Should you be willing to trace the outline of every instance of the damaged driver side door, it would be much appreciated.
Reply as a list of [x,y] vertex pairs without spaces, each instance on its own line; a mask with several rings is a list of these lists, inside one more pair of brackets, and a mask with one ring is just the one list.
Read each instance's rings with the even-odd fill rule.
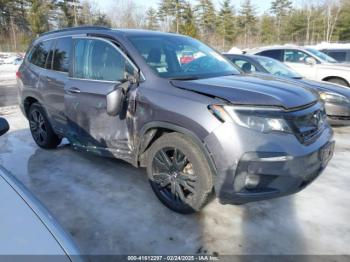
[[[74,148],[93,152],[97,154],[119,158],[131,161],[131,146],[130,146],[132,126],[133,104],[135,102],[132,94],[136,92],[132,82],[127,80],[132,75],[136,68],[122,51],[113,43],[104,39],[89,37],[74,38],[74,42],[71,75],[65,87],[65,108],[67,119],[67,127],[65,135],[72,144]],[[108,112],[107,97],[115,97],[114,93],[124,95],[120,102],[120,109],[116,110],[111,110],[115,113]]]

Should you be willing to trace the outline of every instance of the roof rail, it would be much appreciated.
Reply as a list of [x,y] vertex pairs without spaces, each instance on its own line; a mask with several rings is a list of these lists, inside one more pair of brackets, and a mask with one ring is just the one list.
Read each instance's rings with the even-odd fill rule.
[[40,37],[43,36],[56,33],[64,32],[74,30],[109,30],[112,28],[101,26],[79,26],[75,27],[71,27],[55,30],[50,31],[43,33],[39,35]]

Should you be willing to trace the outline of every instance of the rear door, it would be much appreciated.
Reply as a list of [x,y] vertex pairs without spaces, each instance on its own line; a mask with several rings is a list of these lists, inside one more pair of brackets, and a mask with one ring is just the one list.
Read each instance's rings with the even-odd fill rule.
[[49,58],[46,67],[48,69],[42,77],[46,83],[46,89],[44,94],[45,96],[44,100],[46,101],[47,106],[50,110],[50,119],[52,125],[56,131],[62,134],[64,133],[64,129],[66,125],[65,109],[64,104],[64,88],[66,83],[68,79],[68,74],[70,65],[70,61],[73,43],[71,37],[64,37],[56,39],[55,43],[52,49],[49,54]]
[[133,114],[133,98],[127,97],[123,111],[116,116],[111,116],[107,114],[106,107],[106,96],[125,82],[128,74],[133,74],[136,67],[130,61],[114,43],[103,39],[87,37],[74,38],[73,59],[73,65],[71,76],[65,86],[65,109],[67,116],[67,125],[66,136],[74,146],[82,148],[96,153],[125,159],[130,157],[131,144],[132,122],[130,118]]

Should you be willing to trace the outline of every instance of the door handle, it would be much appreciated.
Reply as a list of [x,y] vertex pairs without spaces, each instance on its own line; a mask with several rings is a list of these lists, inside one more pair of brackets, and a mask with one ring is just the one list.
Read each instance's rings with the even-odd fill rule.
[[79,88],[75,87],[72,87],[68,89],[67,92],[72,93],[80,93],[81,92]]

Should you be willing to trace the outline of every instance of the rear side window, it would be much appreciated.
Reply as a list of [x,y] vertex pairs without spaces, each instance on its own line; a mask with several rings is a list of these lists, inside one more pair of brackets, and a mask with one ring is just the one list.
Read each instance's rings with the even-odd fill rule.
[[34,47],[29,57],[29,62],[35,65],[40,67],[45,68],[46,61],[52,44],[52,41],[45,41],[39,43],[35,46]]
[[257,53],[257,55],[266,56],[283,62],[283,50],[265,50],[267,51],[263,51],[259,53]]
[[68,72],[69,70],[70,59],[72,47],[72,38],[70,37],[66,37],[64,38],[60,38],[56,40],[56,45],[54,49],[54,51],[53,70],[64,72]]
[[76,39],[74,46],[74,62],[73,77],[77,78],[108,81],[121,81],[125,79],[127,74],[132,74],[133,68],[120,52],[110,44],[100,40],[90,39]]
[[325,51],[325,53],[333,58],[339,62],[344,62],[346,61],[346,57],[347,53],[346,51]]

